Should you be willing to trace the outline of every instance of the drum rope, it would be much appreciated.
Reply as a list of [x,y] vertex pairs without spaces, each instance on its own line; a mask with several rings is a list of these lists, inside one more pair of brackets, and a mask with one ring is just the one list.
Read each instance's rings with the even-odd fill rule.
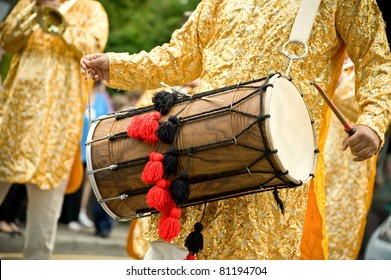
[[[278,183],[268,184],[280,176],[287,173],[282,173],[277,175],[272,171],[257,171],[253,173],[264,174],[269,174],[274,175],[267,180],[261,184],[249,187],[242,189],[241,193],[237,193],[237,190],[228,191],[222,194],[224,196],[234,197],[231,195],[239,196],[242,192],[256,191],[265,191],[277,189],[282,188],[289,188],[294,187],[301,186],[301,184],[295,184],[292,182],[288,182],[285,184]],[[248,173],[247,169],[241,169],[228,172],[224,172],[216,174],[208,175],[197,176],[189,179],[189,184],[194,184],[206,182],[234,176],[241,175]],[[119,195],[111,198],[105,198],[108,200],[123,200],[124,197],[129,196],[143,195],[147,194],[151,187],[146,185],[144,188],[140,188],[136,190],[130,190],[123,192]],[[204,197],[203,200],[204,203],[208,202],[213,201],[213,196],[208,197]],[[188,205],[187,203],[183,203],[179,206]],[[192,203],[191,199],[189,202]]]
[[[258,87],[257,90],[252,92],[248,95],[242,98],[228,106],[222,107],[218,109],[205,112],[198,113],[191,116],[182,118],[178,118],[178,126],[188,122],[200,120],[204,118],[232,112],[243,115],[249,117],[256,118],[260,118],[255,115],[244,112],[237,110],[231,108],[243,102],[254,95],[260,92]],[[129,137],[126,132],[118,132],[120,133],[110,134],[102,138],[92,140],[87,143],[95,142],[107,139],[112,140],[120,139]],[[181,112],[191,103],[189,103],[179,112]],[[264,118],[270,117],[270,115],[265,115]],[[176,116],[180,113],[178,112],[175,116]]]
[[[241,189],[243,191],[239,192],[233,191],[229,191],[205,197],[201,200],[194,199],[190,199],[187,203],[180,205],[180,207],[184,207],[193,206],[226,199],[240,197],[246,194],[252,194],[257,192],[261,192],[270,191],[276,189],[290,188],[293,186],[285,185],[278,184],[268,185],[268,188],[262,188],[262,186],[256,185],[258,186],[253,186]],[[137,218],[146,217],[157,214],[157,210],[147,208],[135,210],[136,214],[135,216],[130,216],[124,220],[128,220],[137,217]],[[139,190],[135,192],[124,192],[124,194],[129,196],[136,195],[143,195],[147,193],[148,189],[143,189],[143,192]],[[116,196],[115,198],[119,200]]]
[[[178,99],[174,104],[178,104],[189,101],[194,100],[200,99],[204,97],[232,90],[237,90],[238,88],[245,89],[259,89],[259,86],[247,86],[250,84],[263,81],[267,79],[268,77],[273,75],[272,73],[266,77],[264,77],[246,82],[225,87],[208,91],[201,93],[194,94],[190,96],[185,96]],[[115,114],[110,117],[116,117],[116,120],[120,120],[126,118],[133,117],[133,116],[152,111],[154,110],[154,106],[152,104],[151,106],[140,108],[135,109],[133,108],[126,112],[122,114]]]

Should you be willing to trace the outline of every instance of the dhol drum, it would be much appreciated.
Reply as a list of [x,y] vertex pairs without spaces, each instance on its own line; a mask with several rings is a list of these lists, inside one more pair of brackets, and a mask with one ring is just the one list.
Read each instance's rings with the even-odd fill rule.
[[146,195],[153,185],[142,180],[142,174],[153,153],[164,155],[174,152],[178,170],[168,177],[171,181],[185,176],[190,189],[187,199],[176,204],[183,207],[265,191],[274,191],[280,188],[293,188],[308,183],[314,176],[318,150],[312,121],[302,95],[289,77],[276,73],[259,79],[198,94],[178,98],[172,105],[167,114],[162,114],[158,124],[168,123],[175,115],[176,130],[173,142],[159,140],[152,145],[135,137],[129,137],[129,125],[136,117],[154,113],[157,106],[126,110],[103,116],[93,121],[89,131],[87,142],[87,168],[94,193],[98,201],[110,216],[118,220],[127,220],[147,216],[157,212],[146,203]]

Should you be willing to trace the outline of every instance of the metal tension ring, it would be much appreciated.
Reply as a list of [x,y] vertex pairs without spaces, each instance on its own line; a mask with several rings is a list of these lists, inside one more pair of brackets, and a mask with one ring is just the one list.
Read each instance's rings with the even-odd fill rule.
[[[308,53],[308,45],[299,41],[287,41],[283,46],[282,51],[286,57],[287,57],[291,60],[299,60],[305,57]],[[297,44],[303,46],[305,49],[303,54],[299,55],[290,54],[286,49],[287,45],[291,43],[292,44]]]

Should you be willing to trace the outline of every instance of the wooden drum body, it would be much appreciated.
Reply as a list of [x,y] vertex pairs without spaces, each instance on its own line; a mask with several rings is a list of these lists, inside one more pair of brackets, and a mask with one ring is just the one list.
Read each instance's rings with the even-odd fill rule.
[[296,86],[286,77],[280,74],[274,74],[267,77],[237,85],[178,99],[167,115],[162,115],[159,124],[167,121],[170,115],[177,115],[180,123],[175,140],[171,145],[160,142],[153,145],[126,136],[127,127],[135,116],[154,112],[154,106],[119,112],[99,118],[92,123],[87,140],[87,166],[93,190],[99,202],[108,214],[115,219],[124,220],[146,216],[156,211],[149,208],[145,197],[152,185],[146,184],[140,179],[151,152],[166,153],[170,147],[175,147],[178,152],[179,169],[176,178],[184,171],[189,175],[190,194],[186,202],[177,206],[184,207],[263,191],[294,187],[307,183],[313,178],[317,159],[316,139],[311,119],[302,96]]

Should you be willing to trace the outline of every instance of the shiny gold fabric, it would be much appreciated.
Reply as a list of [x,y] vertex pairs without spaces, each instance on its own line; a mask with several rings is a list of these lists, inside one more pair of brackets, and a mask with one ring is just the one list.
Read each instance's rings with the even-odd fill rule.
[[[0,181],[37,184],[41,189],[52,189],[57,187],[62,179],[69,175],[80,141],[82,118],[87,98],[87,85],[79,70],[79,61],[83,50],[87,53],[102,51],[107,41],[108,33],[108,21],[106,13],[98,1],[80,0],[64,15],[67,22],[67,28],[62,38],[47,34],[40,29],[33,32],[23,50],[17,51],[13,57],[7,77],[4,82],[5,94],[1,99],[1,106],[3,110],[3,119],[0,131]],[[9,43],[13,40],[20,23],[16,22],[15,17],[31,1],[21,0],[7,18],[1,28],[0,41],[3,46],[7,46],[6,51],[11,52],[15,51]]]
[[[362,240],[366,222],[366,218],[372,198],[376,168],[376,157],[360,162],[353,161],[353,157],[349,151],[341,151],[341,139],[343,139],[346,133],[344,128],[335,115],[332,115],[328,136],[325,147],[325,176],[326,198],[326,222],[329,244],[329,259],[356,259],[358,255]],[[353,124],[357,120],[358,114],[358,106],[354,98],[354,66],[349,66],[343,72],[334,97],[334,102],[349,122]],[[349,65],[349,59],[344,65]]]
[[[346,48],[357,68],[357,98],[362,111],[357,123],[369,125],[382,137],[388,125],[390,112],[390,96],[391,58],[380,13],[373,0],[324,0],[321,4],[309,42],[309,55],[303,60],[294,62],[289,73],[301,89],[312,116],[318,137],[318,145],[321,151],[314,183],[314,194],[317,202],[313,210],[318,212],[322,223],[319,227],[308,227],[308,240],[320,244],[322,252],[311,255],[312,246],[308,243],[300,247],[303,234],[303,227],[307,201],[308,186],[279,191],[286,210],[285,216],[281,214],[271,193],[256,194],[208,204],[203,222],[205,242],[204,249],[197,257],[203,259],[299,259],[301,255],[300,248],[307,250],[306,255],[327,258],[327,240],[324,219],[325,193],[324,188],[323,151],[330,115],[329,111],[321,97],[309,83],[314,79],[332,96],[340,73]],[[203,0],[183,27],[174,33],[169,44],[154,48],[151,52],[132,55],[126,53],[110,54],[110,87],[122,89],[151,89],[159,87],[161,82],[173,85],[183,84],[200,77],[201,81],[197,93],[261,77],[276,71],[286,71],[289,61],[281,51],[283,44],[287,41],[300,1],[234,0]],[[195,223],[201,219],[203,206],[182,209],[182,231],[174,243],[183,247],[183,242]],[[153,216],[149,236],[150,240],[156,240],[157,218]],[[315,234],[309,232],[314,228],[322,232]]]

